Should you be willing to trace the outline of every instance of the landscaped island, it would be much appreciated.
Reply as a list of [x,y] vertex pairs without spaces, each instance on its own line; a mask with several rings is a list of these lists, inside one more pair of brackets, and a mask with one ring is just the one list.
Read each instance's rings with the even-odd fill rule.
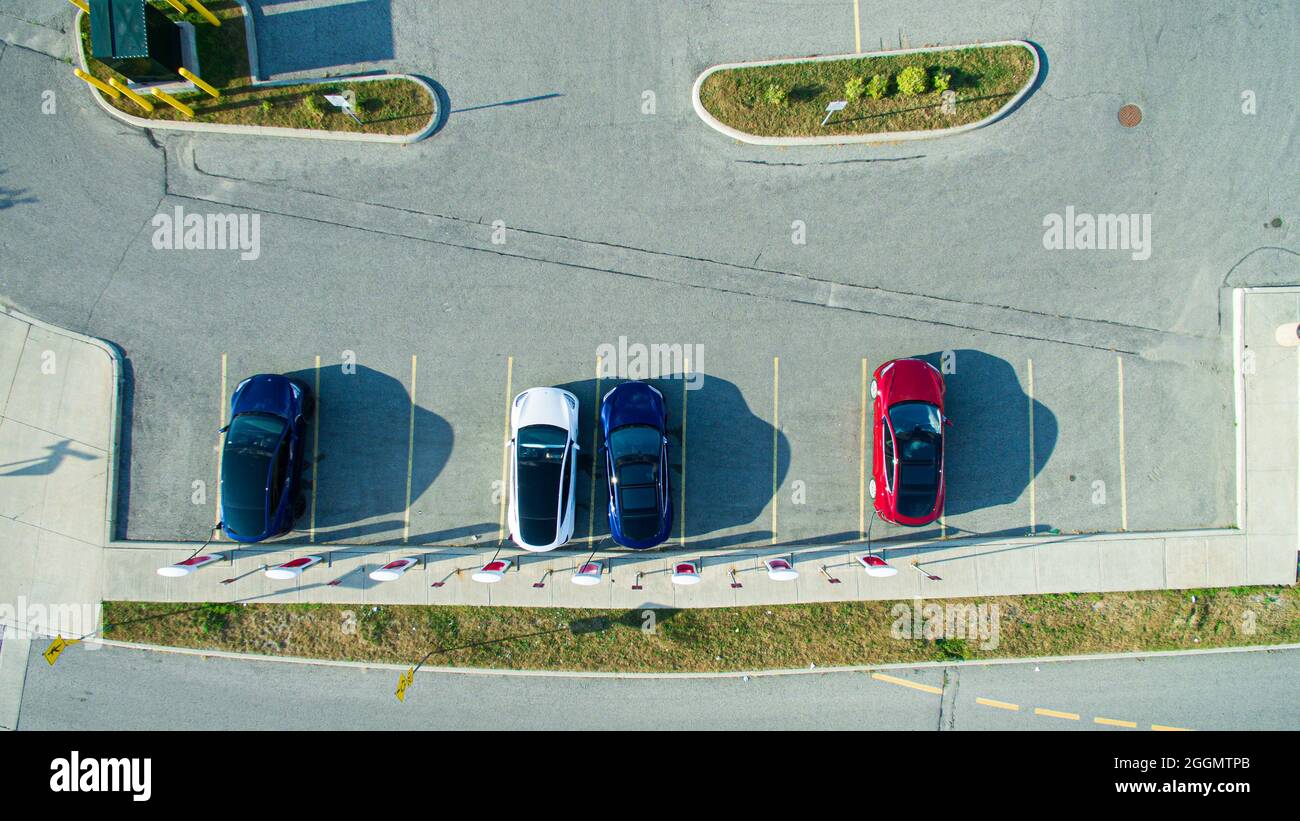
[[[725,65],[708,70],[697,82],[697,100],[703,117],[738,133],[731,136],[787,139],[794,143],[809,139],[932,132],[980,123],[1009,107],[1031,84],[1038,73],[1038,58],[1030,45],[1016,41],[989,45],[918,49],[862,55]],[[844,101],[848,105],[823,125],[829,102]],[[954,92],[945,112],[944,91]]]
[[[436,104],[424,85],[404,76],[375,79],[285,84],[255,83],[250,70],[243,9],[235,0],[208,0],[205,4],[223,25],[214,27],[196,13],[181,15],[161,0],[148,1],[173,19],[193,23],[201,78],[221,92],[218,100],[201,91],[174,95],[194,112],[193,119],[159,102],[148,112],[124,95],[115,98],[101,95],[108,104],[127,115],[144,119],[244,126],[255,126],[392,135],[416,134],[429,125]],[[87,72],[97,80],[126,82],[126,78],[91,56],[89,15],[81,14],[80,31]],[[361,125],[325,101],[324,95],[354,92]]]

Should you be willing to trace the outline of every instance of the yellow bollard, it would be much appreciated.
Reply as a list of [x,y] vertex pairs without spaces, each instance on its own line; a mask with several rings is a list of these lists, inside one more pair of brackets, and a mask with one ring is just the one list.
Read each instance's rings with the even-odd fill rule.
[[216,99],[220,99],[220,92],[214,87],[182,66],[179,70],[180,75],[194,83],[199,88],[211,96]]
[[131,89],[125,84],[120,82],[115,78],[110,78],[109,84],[114,88],[126,95],[129,99],[147,112],[153,112],[153,105],[145,98]]
[[119,98],[120,94],[116,89],[106,84],[90,75],[79,68],[74,68],[74,74],[88,84],[115,99]]
[[198,0],[187,0],[188,4],[211,24],[219,27],[221,24],[219,19],[214,15]]
[[191,118],[195,115],[192,108],[185,104],[177,100],[157,87],[153,87],[150,92],[156,97],[180,112]]
[[70,0],[68,1],[81,10],[82,12],[89,13],[89,9],[87,3],[83,0]]
[[180,0],[165,0],[170,5],[177,11],[182,14],[188,13],[188,10]]

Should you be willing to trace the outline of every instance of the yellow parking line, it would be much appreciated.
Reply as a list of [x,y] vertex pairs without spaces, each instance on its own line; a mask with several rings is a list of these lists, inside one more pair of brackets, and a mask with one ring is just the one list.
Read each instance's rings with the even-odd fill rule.
[[856,53],[862,53],[860,27],[860,21],[859,0],[854,0],[853,6],[854,10],[855,42],[855,49]]
[[690,362],[688,358],[684,360],[684,367],[682,395],[681,457],[681,479],[679,491],[679,546],[685,546],[685,509],[687,466],[687,404],[689,392],[688,387],[690,379]]
[[773,357],[773,428],[772,451],[772,487],[771,544],[776,544],[778,528],[778,448],[779,426],[779,357]]
[[1080,718],[1079,714],[1058,711],[1042,708],[1034,708],[1035,715],[1045,716],[1078,721]]
[[1018,705],[1011,703],[978,697],[976,699],[976,703],[983,705],[1011,711],[1017,711],[1020,709]]
[[[221,353],[219,413],[220,427],[224,428],[227,422],[226,415],[227,399],[226,395],[227,385],[227,353]],[[218,434],[217,451],[217,478],[215,498],[216,502],[214,516],[214,525],[220,524],[221,514],[221,476],[223,451],[221,439],[222,434]],[[218,529],[214,536],[214,540],[221,541],[221,533]]]
[[926,692],[934,694],[942,695],[942,689],[940,688],[887,675],[878,673],[872,673],[871,677],[876,680]]
[[510,424],[511,394],[513,363],[513,357],[509,356],[507,366],[507,381],[505,395],[505,416],[502,459],[501,464],[501,475],[499,517],[499,541],[505,541],[506,494],[508,493],[507,483],[508,453],[508,447],[510,435]]
[[1032,359],[1027,359],[1027,383],[1029,434],[1029,502],[1030,508],[1029,517],[1030,523],[1029,530],[1030,536],[1036,532],[1036,498],[1035,477],[1036,469],[1034,438],[1034,397],[1033,366]]
[[[861,380],[859,434],[859,541],[865,541],[866,476],[865,478],[866,428],[867,385],[868,375],[867,360],[864,356],[861,361]],[[857,4],[855,0],[855,19],[856,15]]]
[[589,499],[588,543],[595,543],[594,528],[597,461],[599,453],[600,409],[601,399],[601,379],[602,357],[598,355],[596,359],[596,371],[594,409],[595,414],[593,427],[591,457],[591,481]]
[[1119,447],[1120,478],[1121,530],[1128,531],[1127,493],[1126,472],[1124,401],[1124,383],[1123,360],[1118,354],[1116,358],[1118,387],[1118,425]]
[[321,406],[320,391],[320,356],[316,354],[314,366],[314,399],[312,457],[312,481],[310,508],[309,541],[314,543],[316,539],[316,518],[317,502],[319,423]]
[[1135,722],[1098,717],[1093,718],[1094,724],[1131,728],[1136,728],[1137,726]]
[[416,404],[417,368],[417,357],[413,354],[411,358],[411,376],[408,433],[408,446],[405,503],[403,523],[403,544],[409,540],[409,532],[413,465],[414,424]]
[[1152,724],[1151,726],[1151,730],[1156,731],[1191,731],[1187,728],[1175,727],[1171,726]]

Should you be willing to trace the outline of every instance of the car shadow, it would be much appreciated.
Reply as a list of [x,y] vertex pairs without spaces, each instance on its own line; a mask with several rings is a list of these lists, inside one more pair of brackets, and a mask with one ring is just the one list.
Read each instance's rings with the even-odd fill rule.
[[[683,535],[682,493],[685,482],[685,534],[690,549],[722,548],[770,539],[768,527],[747,528],[761,518],[772,499],[774,438],[772,424],[754,412],[735,383],[714,376],[694,374],[690,383],[679,374],[647,381],[663,392],[666,407],[674,520],[667,548]],[[586,535],[593,461],[593,436],[598,437],[598,415],[601,397],[623,380],[600,379],[598,396],[596,379],[585,379],[557,386],[573,392],[580,400],[579,443],[583,450],[579,458],[578,519],[574,536]],[[609,536],[604,459],[595,459],[596,488],[593,535],[599,538]],[[790,443],[783,432],[775,432],[776,482],[779,487],[790,466]],[[696,389],[683,389],[686,384],[696,385]],[[695,538],[712,534],[712,538],[701,540]],[[683,434],[688,438],[683,451]]]
[[[946,514],[952,516],[1015,502],[1026,491],[1030,477],[1030,399],[1015,368],[1007,361],[979,350],[963,349],[918,356],[943,371],[946,388],[945,413],[954,421],[946,436],[945,474],[947,483]],[[1058,428],[1055,414],[1038,400],[1033,400],[1034,447],[1032,475],[1037,477],[1050,458],[1057,440]]]
[[[314,425],[319,424],[319,441],[316,446],[316,525],[318,542],[370,542],[391,541],[402,534],[407,498],[408,442],[413,442],[410,461],[410,499],[418,499],[444,469],[454,444],[453,430],[447,420],[416,404],[412,415],[411,395],[401,380],[359,364],[349,373],[338,365],[320,368],[316,407],[317,420],[308,422],[306,460],[310,461]],[[308,369],[286,375],[313,387],[317,371]],[[304,466],[304,493],[311,494],[312,465]],[[308,529],[310,511],[294,525],[299,530]]]

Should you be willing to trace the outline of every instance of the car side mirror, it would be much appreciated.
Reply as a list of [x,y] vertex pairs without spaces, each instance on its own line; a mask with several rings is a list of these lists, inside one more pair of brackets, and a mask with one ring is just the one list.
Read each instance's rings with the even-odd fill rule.
[[944,425],[948,427],[955,427],[954,424],[950,418],[944,417]]
[[229,424],[220,428],[218,431],[219,434],[224,434],[228,432],[230,426]]

